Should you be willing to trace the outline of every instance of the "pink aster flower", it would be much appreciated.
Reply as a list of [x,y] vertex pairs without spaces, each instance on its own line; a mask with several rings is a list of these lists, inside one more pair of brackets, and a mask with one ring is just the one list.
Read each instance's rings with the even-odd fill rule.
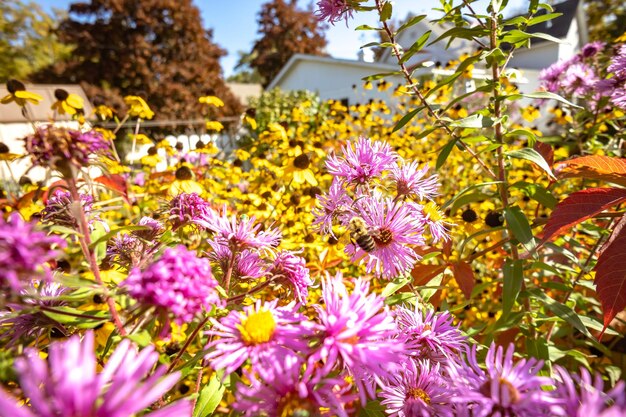
[[581,54],[583,58],[590,58],[594,56],[600,52],[605,48],[606,44],[605,42],[599,41],[596,41],[588,43],[587,44],[583,46],[581,50]]
[[[47,201],[45,209],[40,214],[42,223],[49,223],[78,230],[78,223],[76,219],[75,208],[73,208],[72,199],[69,191],[65,191],[57,189],[51,197]],[[93,205],[94,199],[90,194],[79,193],[82,209],[86,216],[89,226],[92,226],[95,220],[100,220],[93,212]]]
[[262,259],[258,253],[249,250],[245,250],[235,254],[234,259],[232,257],[232,251],[226,244],[210,241],[209,242],[213,250],[209,255],[209,259],[217,264],[223,273],[228,270],[231,260],[234,261],[231,278],[234,280],[244,280],[257,279],[267,274],[268,266],[266,261]]
[[330,174],[351,185],[359,186],[368,184],[375,178],[379,177],[384,171],[394,168],[397,156],[392,150],[390,145],[385,142],[376,141],[363,137],[359,137],[354,143],[349,141],[342,149],[343,156],[339,157],[333,154],[328,156],[326,162],[326,166]]
[[277,361],[286,356],[309,351],[307,339],[311,334],[310,326],[305,316],[297,312],[298,304],[292,303],[283,307],[277,307],[278,300],[262,303],[258,299],[256,304],[244,307],[243,311],[232,311],[225,317],[219,320],[212,319],[213,328],[206,333],[214,339],[207,347],[214,349],[205,356],[214,369],[225,369],[225,376],[233,372],[249,359],[254,367],[262,368],[268,362]]
[[234,215],[229,218],[224,207],[223,212],[220,216],[215,216],[211,219],[207,219],[203,224],[208,229],[215,231],[214,242],[221,243],[227,245],[234,250],[239,251],[247,249],[270,249],[278,246],[282,237],[281,232],[277,229],[260,230],[261,224],[259,223],[255,224],[255,217],[242,217],[238,220]]
[[562,80],[561,87],[570,94],[581,95],[585,95],[593,91],[594,87],[598,80],[597,76],[591,67],[584,63],[577,63],[570,66],[566,69]]
[[476,359],[476,345],[466,356],[466,362],[460,362],[448,367],[449,379],[454,383],[456,390],[456,395],[453,400],[458,404],[470,410],[473,417],[506,417],[513,416],[536,417],[544,417],[549,414],[549,409],[560,402],[553,397],[549,391],[544,391],[542,387],[553,385],[553,381],[547,377],[537,376],[544,362],[533,358],[520,360],[513,362],[514,347],[512,343],[506,351],[500,346],[492,344],[488,351],[486,359],[486,371],[480,368]]
[[[155,372],[151,372],[158,360],[158,354],[151,346],[137,352],[128,339],[122,340],[110,357],[100,374],[96,373],[97,362],[94,353],[94,336],[92,332],[88,332],[82,341],[77,335],[67,340],[50,345],[48,363],[41,358],[38,351],[31,348],[27,349],[25,357],[16,359],[15,364],[23,394],[29,399],[30,407],[17,406],[22,402],[12,398],[0,388],[0,412],[3,416],[24,417],[90,416],[95,417],[131,417],[142,411],[166,393],[179,379],[179,373],[166,374],[167,370],[165,366],[158,367]],[[192,409],[190,401],[181,400],[166,408],[143,415],[147,417],[190,417]]]
[[170,202],[170,220],[175,230],[184,225],[193,225],[199,227],[207,227],[207,220],[215,217],[215,213],[211,208],[208,202],[203,199],[196,193],[182,193],[174,197]]
[[0,271],[0,290],[5,291],[12,290],[15,295],[19,295],[20,290],[29,285],[33,279],[49,280],[51,276],[50,270],[46,263],[56,258],[61,252],[57,248],[65,247],[65,241],[58,237],[48,236],[43,232],[36,231],[34,223],[25,222],[18,213],[12,213],[7,220],[0,216]]
[[236,400],[233,405],[234,409],[241,412],[246,416],[253,417],[264,415],[271,417],[288,416],[330,416],[349,417],[345,406],[354,400],[354,395],[350,393],[350,386],[343,379],[323,377],[318,371],[312,375],[308,373],[302,373],[303,361],[296,356],[290,355],[273,361],[269,367],[261,372],[260,378],[253,374],[246,373],[249,385],[238,383],[236,391]]
[[183,245],[173,248],[168,248],[159,259],[142,271],[137,268],[132,269],[128,276],[120,285],[126,288],[131,296],[146,306],[152,306],[161,312],[165,312],[171,314],[179,324],[193,320],[195,316],[203,311],[209,311],[215,306],[223,306],[216,289],[218,283],[212,276],[210,263],[208,259],[198,258],[194,252],[188,251]]
[[147,228],[144,230],[136,230],[132,232],[133,235],[146,241],[153,241],[161,234],[165,231],[164,225],[159,221],[150,217],[144,216],[140,220],[137,224],[138,226],[142,226]]
[[337,21],[338,22],[344,18],[347,26],[348,19],[353,17],[353,9],[348,0],[319,0],[317,3],[318,10],[317,8],[316,14],[320,20],[325,20],[334,25]]
[[333,224],[336,220],[340,221],[346,214],[348,208],[353,204],[353,200],[349,197],[344,188],[342,182],[334,178],[330,187],[328,194],[320,195],[318,199],[320,206],[316,206],[312,212],[315,217],[313,223],[319,230],[323,234],[330,234],[334,237],[332,229]]
[[397,196],[406,196],[420,200],[431,200],[438,195],[439,185],[438,179],[436,175],[426,176],[429,169],[427,164],[421,169],[419,169],[419,164],[415,161],[408,163],[404,163],[399,166],[395,165],[391,168],[388,176],[395,185]]
[[373,251],[367,252],[357,244],[351,243],[346,246],[346,251],[354,261],[361,259],[366,263],[367,272],[372,272],[387,279],[391,279],[411,270],[419,258],[416,252],[408,245],[424,245],[425,241],[423,236],[424,228],[423,218],[418,216],[408,205],[394,202],[389,199],[382,200],[375,197],[373,198],[363,198],[355,202],[354,208],[352,210],[354,216],[362,218],[375,244]]
[[606,71],[613,73],[619,80],[626,80],[626,45],[621,45],[617,50],[616,54],[611,58],[611,62]]
[[147,255],[145,242],[131,234],[118,234],[117,236],[111,239],[107,247],[107,260],[118,264],[128,269],[139,266]]
[[432,310],[423,311],[417,306],[413,309],[401,306],[393,310],[398,328],[398,337],[405,345],[411,356],[417,358],[426,358],[435,363],[447,363],[451,358],[456,359],[467,346],[467,339],[461,332],[458,327],[453,325],[453,319],[449,312],[443,312],[439,313]]
[[559,378],[556,381],[556,390],[552,391],[553,397],[563,402],[552,408],[553,413],[559,416],[576,417],[605,416],[617,411],[622,412],[621,416],[626,415],[626,388],[623,381],[618,382],[612,389],[605,393],[603,381],[601,375],[597,374],[593,377],[586,369],[581,368],[580,375],[572,377],[568,371],[558,365],[554,367]]
[[344,285],[342,274],[332,277],[328,277],[322,281],[322,294],[325,307],[315,306],[320,324],[316,326],[321,338],[319,345],[308,359],[310,364],[322,362],[322,371],[325,375],[334,369],[347,369],[355,378],[355,383],[358,387],[363,401],[366,395],[374,396],[374,387],[371,381],[378,381],[384,377],[389,377],[393,367],[404,348],[402,343],[394,339],[397,329],[393,319],[384,303],[384,299],[378,295],[369,293],[369,283],[360,279],[355,281],[353,290],[350,294]]
[[305,304],[308,296],[308,287],[313,285],[313,281],[310,277],[309,269],[307,268],[305,259],[297,255],[293,252],[284,250],[277,253],[270,271],[274,279],[292,290],[299,302]]
[[454,417],[453,406],[451,399],[452,394],[449,388],[450,383],[441,376],[438,363],[433,365],[427,360],[418,361],[408,360],[401,370],[397,371],[389,380],[384,383],[383,388],[379,395],[383,399],[380,404],[384,406],[390,417]]

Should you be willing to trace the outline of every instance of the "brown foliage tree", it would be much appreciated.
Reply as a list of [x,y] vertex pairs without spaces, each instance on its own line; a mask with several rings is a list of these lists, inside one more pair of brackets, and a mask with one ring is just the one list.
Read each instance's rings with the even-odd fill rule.
[[91,97],[98,96],[114,99],[116,95],[138,95],[147,100],[159,119],[198,119],[202,113],[202,105],[198,103],[198,96],[213,94],[223,99],[225,107],[220,110],[221,115],[234,114],[242,109],[224,82],[219,60],[226,52],[212,41],[212,31],[203,29],[199,11],[190,0],[90,0],[71,4],[68,18],[61,23],[59,34],[62,41],[76,46],[71,57],[40,72],[33,77],[38,82],[66,82],[87,84],[87,90]]
[[317,19],[312,9],[304,10],[297,9],[296,0],[272,0],[263,5],[257,20],[259,26],[258,33],[260,37],[254,44],[251,54],[254,58],[250,61],[250,67],[255,68],[262,77],[265,87],[276,76],[281,69],[294,54],[299,53],[318,55],[326,55],[324,51],[327,42],[325,35],[326,25]]

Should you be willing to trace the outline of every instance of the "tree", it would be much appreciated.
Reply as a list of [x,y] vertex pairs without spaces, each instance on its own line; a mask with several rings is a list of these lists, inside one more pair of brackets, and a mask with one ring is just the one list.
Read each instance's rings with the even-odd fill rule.
[[7,0],[0,2],[0,60],[0,82],[5,83],[9,78],[25,79],[33,72],[47,66],[68,55],[71,49],[59,41],[54,31],[62,17],[61,12],[56,9],[52,15],[45,13],[40,6],[32,2],[25,3],[20,0]]
[[299,53],[318,55],[326,55],[324,51],[327,41],[325,37],[325,31],[327,26],[314,15],[312,9],[302,10],[297,8],[296,0],[272,0],[263,5],[257,20],[259,26],[258,33],[261,37],[255,42],[251,54],[255,57],[250,61],[250,66],[258,71],[262,78],[264,86],[268,85],[281,69],[294,54]]
[[596,41],[610,41],[626,33],[626,4],[621,0],[587,0],[585,3],[590,39]]
[[259,73],[256,69],[250,66],[251,62],[257,54],[253,53],[247,53],[244,51],[238,51],[239,58],[237,63],[235,67],[235,71],[232,75],[228,77],[227,81],[231,82],[246,83],[252,83],[257,84],[262,82],[262,78]]
[[219,59],[226,52],[212,41],[212,31],[203,29],[199,11],[190,0],[92,0],[87,3],[73,3],[70,7],[69,16],[60,26],[59,35],[61,40],[76,46],[71,57],[37,74],[36,79],[48,82],[83,82],[88,84],[87,92],[93,100],[94,96],[137,95],[144,97],[155,112],[158,119],[195,119],[202,115],[202,106],[198,101],[198,96],[217,95],[227,104],[220,110],[222,114],[232,114],[241,110],[238,102],[224,83]]

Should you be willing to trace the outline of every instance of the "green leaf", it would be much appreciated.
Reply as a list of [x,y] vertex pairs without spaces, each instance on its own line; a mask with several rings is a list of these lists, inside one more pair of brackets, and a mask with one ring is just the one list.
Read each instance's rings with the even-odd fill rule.
[[388,297],[385,300],[385,304],[392,306],[397,304],[404,303],[408,303],[406,302],[412,303],[417,300],[416,299],[416,295],[412,293],[408,292],[401,292]]
[[560,16],[562,16],[562,13],[546,13],[548,14],[544,14],[536,16],[535,16],[528,21],[527,26],[532,26],[546,21],[551,20]]
[[474,114],[467,117],[461,119],[455,120],[451,120],[449,124],[451,127],[472,128],[485,128],[492,127],[496,122],[496,120],[490,118],[479,114]]
[[381,43],[379,42],[371,42],[364,45],[360,46],[360,49],[371,47],[376,47],[380,46]]
[[466,194],[459,198],[451,205],[450,210],[450,214],[454,215],[458,209],[464,206],[474,202],[487,200],[492,199],[495,193],[486,193],[478,191],[472,193]]
[[[449,200],[444,203],[441,207],[442,210],[445,210],[449,206],[450,206],[457,200],[462,196],[472,190],[487,186],[491,186],[496,185],[502,183],[499,181],[490,181],[492,182],[487,182],[475,184],[466,187]],[[454,215],[454,212],[450,213]]]
[[365,30],[377,30],[375,31],[385,30],[382,28],[378,28],[370,26],[366,24],[362,24],[364,25],[357,26],[354,30],[356,31]]
[[538,92],[519,94],[514,94],[502,97],[511,100],[515,100],[523,97],[527,98],[536,99],[550,99],[558,101],[564,104],[575,108],[582,109],[582,107],[574,104],[562,97],[556,94],[549,92],[546,91],[542,92]]
[[526,351],[529,356],[546,361],[550,360],[549,348],[545,340],[546,339],[538,339],[534,340],[530,338],[526,338]]
[[416,287],[421,290],[422,300],[427,303],[433,295],[440,289],[445,288],[440,286],[443,279],[443,272],[442,272],[429,281],[427,286]]
[[385,411],[385,407],[381,405],[379,401],[374,400],[367,402],[367,404],[359,410],[358,417],[382,417],[386,416]]
[[500,66],[505,62],[506,62],[506,56],[500,48],[495,48],[495,49],[488,51],[484,56],[484,58],[489,66],[492,66],[494,63]]
[[381,73],[380,73],[368,76],[362,78],[362,80],[367,81],[372,81],[382,79],[389,76],[398,75],[402,73],[399,71],[393,71],[395,72]]
[[579,316],[569,307],[557,301],[550,297],[538,288],[528,289],[527,291],[532,297],[539,300],[551,311],[558,317],[567,322],[586,336],[592,339],[592,336],[589,331],[585,326]]
[[130,335],[127,336],[127,338],[134,342],[140,347],[145,347],[151,344],[152,342],[152,338],[150,334],[147,330],[143,330],[140,332],[134,333]]
[[386,286],[381,293],[381,296],[385,298],[390,296],[394,294],[401,288],[405,286],[412,281],[412,277],[410,276],[400,277],[395,279]]
[[64,226],[56,225],[52,225],[48,230],[53,233],[71,235],[77,235],[78,237],[82,237],[83,235],[77,231],[71,228]]
[[427,15],[418,15],[413,17],[408,21],[399,27],[400,28],[396,31],[396,35],[400,33],[404,30],[418,23],[427,17]]
[[420,36],[413,44],[402,56],[399,62],[404,63],[412,57],[416,53],[420,51],[424,46],[428,40],[432,31],[429,30]]
[[499,321],[504,322],[512,310],[519,295],[523,282],[523,260],[508,260],[505,264],[503,270],[504,283],[503,284],[503,298],[502,303],[503,307],[502,316]]
[[528,160],[532,162],[545,171],[552,179],[556,179],[549,165],[542,155],[534,149],[530,148],[524,148],[522,149],[516,150],[508,152],[507,151],[505,155],[511,158]]
[[411,111],[405,115],[397,122],[392,131],[392,133],[397,131],[399,130],[407,124],[414,116],[418,114],[418,112],[424,109],[426,107],[422,106],[421,106]]
[[212,376],[208,383],[201,391],[193,413],[193,417],[206,417],[212,415],[219,404],[225,390],[225,386],[221,384],[216,375],[212,375]]
[[82,329],[88,329],[97,327],[104,321],[109,321],[109,315],[108,311],[99,310],[85,311],[66,306],[55,306],[53,311],[42,310],[41,312],[50,318],[62,324],[75,327]]
[[437,127],[432,127],[427,129],[426,129],[415,135],[414,134],[414,139],[420,139],[427,136],[427,135],[431,133],[437,129]]
[[388,1],[386,1],[383,5],[383,6],[380,12],[380,21],[382,22],[390,19],[392,15],[392,11],[393,7],[392,8],[392,3]]
[[435,169],[437,170],[442,167],[445,162],[450,154],[455,145],[457,140],[456,139],[452,139],[441,149],[437,158],[436,165]]
[[515,238],[520,242],[529,253],[532,253],[536,245],[529,222],[522,210],[517,206],[510,207],[507,207],[504,211],[504,217]]
[[551,209],[555,207],[558,202],[557,198],[552,195],[546,188],[539,184],[521,181],[511,185],[511,188],[516,188],[521,190],[529,197],[540,203],[543,206]]

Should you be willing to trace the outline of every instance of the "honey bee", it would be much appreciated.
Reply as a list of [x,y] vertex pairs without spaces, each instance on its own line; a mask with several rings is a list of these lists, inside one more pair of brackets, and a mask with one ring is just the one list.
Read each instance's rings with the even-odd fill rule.
[[375,248],[375,242],[368,230],[367,224],[365,222],[362,218],[355,216],[350,220],[347,228],[350,233],[350,237],[355,241],[358,246],[366,252],[372,252]]

